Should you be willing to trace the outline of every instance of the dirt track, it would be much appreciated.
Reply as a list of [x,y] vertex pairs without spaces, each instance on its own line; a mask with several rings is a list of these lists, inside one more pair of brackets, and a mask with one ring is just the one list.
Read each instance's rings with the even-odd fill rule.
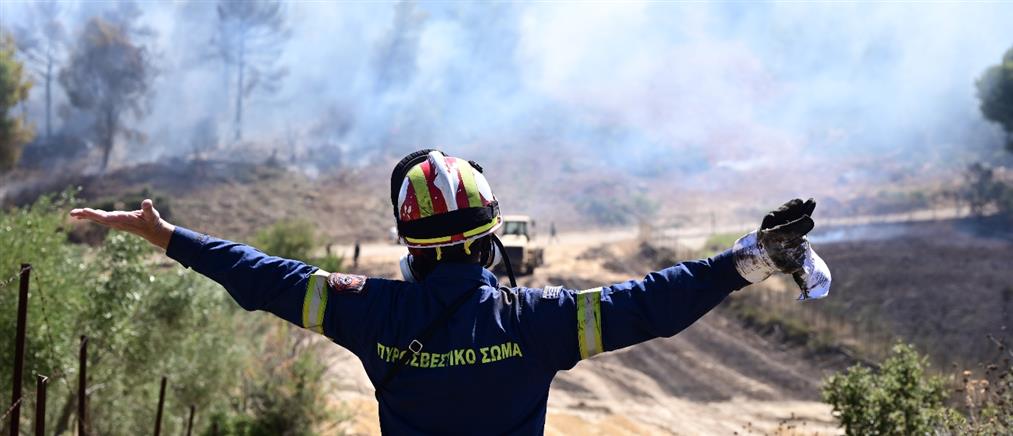
[[[749,434],[839,434],[827,405],[818,402],[817,391],[822,372],[808,367],[799,354],[767,341],[717,313],[711,313],[681,334],[595,357],[557,376],[551,389],[546,434]],[[563,235],[560,242],[546,249],[546,266],[521,279],[521,284],[530,286],[563,285],[578,288],[638,277],[647,272],[643,265],[623,264],[630,272],[618,272],[601,266],[604,259],[629,259],[634,247],[632,231]],[[336,398],[349,407],[356,418],[346,429],[355,434],[375,434],[379,432],[372,389],[357,360],[349,352],[335,348],[334,380],[341,380]],[[403,247],[363,246],[362,271],[378,275],[395,276],[397,258]]]

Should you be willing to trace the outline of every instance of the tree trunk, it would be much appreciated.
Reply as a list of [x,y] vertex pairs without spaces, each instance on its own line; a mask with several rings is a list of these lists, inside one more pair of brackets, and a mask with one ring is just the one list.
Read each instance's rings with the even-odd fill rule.
[[238,73],[236,103],[235,134],[235,142],[241,141],[242,129],[242,118],[244,91],[245,49],[245,33],[241,30],[238,35],[239,41],[239,49],[237,65]]
[[52,69],[53,63],[52,46],[51,48],[52,43],[50,40],[47,52],[47,61],[45,77],[45,139],[48,143],[52,135],[51,128],[51,110],[52,104],[51,95]]
[[101,145],[103,153],[101,172],[104,174],[107,168],[111,152],[114,145],[114,139],[116,131],[116,117],[113,109],[107,108],[105,112],[104,128],[101,139]]

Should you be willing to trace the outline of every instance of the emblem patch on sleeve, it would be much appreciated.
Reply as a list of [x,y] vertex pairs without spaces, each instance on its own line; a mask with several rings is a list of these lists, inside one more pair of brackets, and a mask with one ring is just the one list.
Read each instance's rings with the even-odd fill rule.
[[562,286],[548,286],[543,289],[542,294],[542,299],[558,299],[559,296],[562,290]]
[[328,283],[330,287],[336,291],[347,291],[355,293],[361,292],[364,288],[366,281],[366,277],[361,275],[346,274],[340,273],[331,273],[328,277]]

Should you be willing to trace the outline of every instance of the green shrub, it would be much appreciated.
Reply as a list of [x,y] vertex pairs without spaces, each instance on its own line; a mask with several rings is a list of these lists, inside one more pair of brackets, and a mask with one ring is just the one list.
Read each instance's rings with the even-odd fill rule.
[[335,255],[324,255],[326,256],[311,259],[310,265],[311,264],[327,272],[339,272],[343,270],[343,258]]
[[244,372],[250,376],[248,382],[243,385],[244,401],[235,405],[231,411],[214,415],[203,434],[210,436],[213,432],[212,426],[216,427],[220,436],[271,436],[275,435],[298,436],[318,434],[322,423],[335,424],[347,418],[329,406],[326,394],[329,389],[325,379],[326,368],[319,354],[326,342],[315,341],[308,333],[294,331],[286,324],[278,328],[260,326],[259,331],[255,336],[261,338],[257,364],[247,365]]
[[947,397],[942,377],[925,374],[928,359],[918,354],[910,345],[898,344],[892,348],[892,353],[876,372],[860,365],[853,366],[843,373],[832,376],[823,385],[823,399],[833,407],[833,411],[848,435],[924,435],[959,426],[964,421],[960,415],[943,404]]
[[285,219],[277,222],[272,225],[257,232],[254,239],[254,245],[265,253],[276,256],[308,262],[317,243],[317,237],[314,225],[304,220],[292,219]]
[[[77,203],[69,193],[56,198],[43,197],[30,207],[0,212],[0,276],[5,277],[16,271],[18,262],[32,263],[27,334],[26,373],[22,381],[28,398],[33,400],[34,372],[52,376],[47,419],[57,434],[73,426],[78,343],[80,334],[89,336],[90,425],[94,432],[104,434],[128,434],[151,425],[160,376],[169,376],[171,389],[167,394],[167,406],[185,407],[192,403],[202,410],[225,401],[227,389],[237,383],[236,354],[229,352],[237,308],[215,284],[179,267],[157,270],[147,261],[154,252],[143,240],[114,231],[98,251],[67,242],[67,209]],[[13,350],[17,298],[8,298],[6,293],[17,289],[11,288],[0,290],[6,296],[0,299],[0,350]],[[10,387],[12,367],[0,366],[0,386],[6,392]],[[173,429],[173,423],[166,421],[166,429]]]
[[255,235],[253,245],[265,253],[275,256],[302,261],[328,272],[342,272],[343,258],[329,253],[321,257],[314,257],[313,253],[318,247],[318,236],[313,224],[304,220],[292,219],[283,219],[268,227],[261,230]]
[[[262,338],[272,335],[295,341],[307,338],[267,316],[251,315],[241,310],[216,283],[182,267],[151,263],[157,252],[140,238],[113,231],[98,250],[67,242],[67,210],[77,203],[69,193],[53,198],[43,197],[30,207],[0,211],[0,282],[17,273],[19,262],[32,263],[27,332],[26,372],[22,381],[26,397],[24,410],[34,410],[34,373],[51,376],[47,422],[54,434],[62,434],[74,427],[75,393],[79,335],[89,335],[89,425],[94,434],[140,434],[151,430],[161,375],[169,377],[163,433],[179,434],[188,405],[196,405],[198,417],[221,416],[231,420],[252,419],[254,423],[269,422],[287,409],[297,421],[282,421],[285,431],[272,434],[292,434],[289,429],[312,428],[331,416],[321,396],[324,391],[321,355],[307,346],[267,346]],[[14,348],[17,284],[16,280],[0,289],[0,354],[10,355]],[[13,365],[0,365],[0,390],[10,393]],[[300,350],[299,355],[271,360],[271,350]],[[237,403],[262,406],[238,408]],[[22,412],[22,420],[30,421],[30,414]],[[313,407],[307,412],[296,407]]]
[[742,235],[737,233],[717,233],[717,234],[710,235],[705,243],[704,250],[709,255],[719,253],[733,247],[735,243]]
[[660,207],[656,201],[638,192],[631,193],[620,190],[614,185],[596,185],[588,188],[579,196],[573,200],[573,204],[583,218],[594,224],[610,226],[615,225],[625,225],[656,214]]

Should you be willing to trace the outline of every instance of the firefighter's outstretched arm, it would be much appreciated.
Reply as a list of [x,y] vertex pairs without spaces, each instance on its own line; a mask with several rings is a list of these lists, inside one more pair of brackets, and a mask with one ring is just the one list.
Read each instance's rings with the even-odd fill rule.
[[111,212],[92,209],[74,209],[70,215],[79,219],[87,219],[106,226],[138,235],[166,251],[168,256],[221,284],[241,307],[247,310],[264,310],[302,327],[333,336],[334,331],[329,314],[334,310],[334,305],[328,305],[328,274],[315,267],[302,262],[268,255],[246,245],[211,237],[172,225],[161,218],[150,200],[144,200],[140,210]]
[[[524,341],[533,355],[540,358],[553,369],[568,369],[579,361],[603,352],[619,349],[655,338],[672,336],[686,328],[720,303],[731,292],[765,279],[776,271],[791,274],[801,271],[811,251],[804,237],[814,226],[810,215],[815,204],[811,201],[793,200],[770,214],[758,230],[740,239],[733,248],[707,259],[685,262],[649,274],[642,279],[578,291],[552,287],[526,292],[519,316],[526,328]],[[826,287],[829,288],[829,272],[825,272]]]
[[736,270],[733,252],[727,251],[712,258],[686,262],[649,274],[642,279],[582,290],[570,290],[553,287],[526,292],[520,315],[526,331],[524,340],[530,349],[530,355],[541,360],[552,369],[569,369],[579,361],[603,352],[619,349],[655,338],[672,336],[689,326],[721,302],[728,294],[749,284]]

